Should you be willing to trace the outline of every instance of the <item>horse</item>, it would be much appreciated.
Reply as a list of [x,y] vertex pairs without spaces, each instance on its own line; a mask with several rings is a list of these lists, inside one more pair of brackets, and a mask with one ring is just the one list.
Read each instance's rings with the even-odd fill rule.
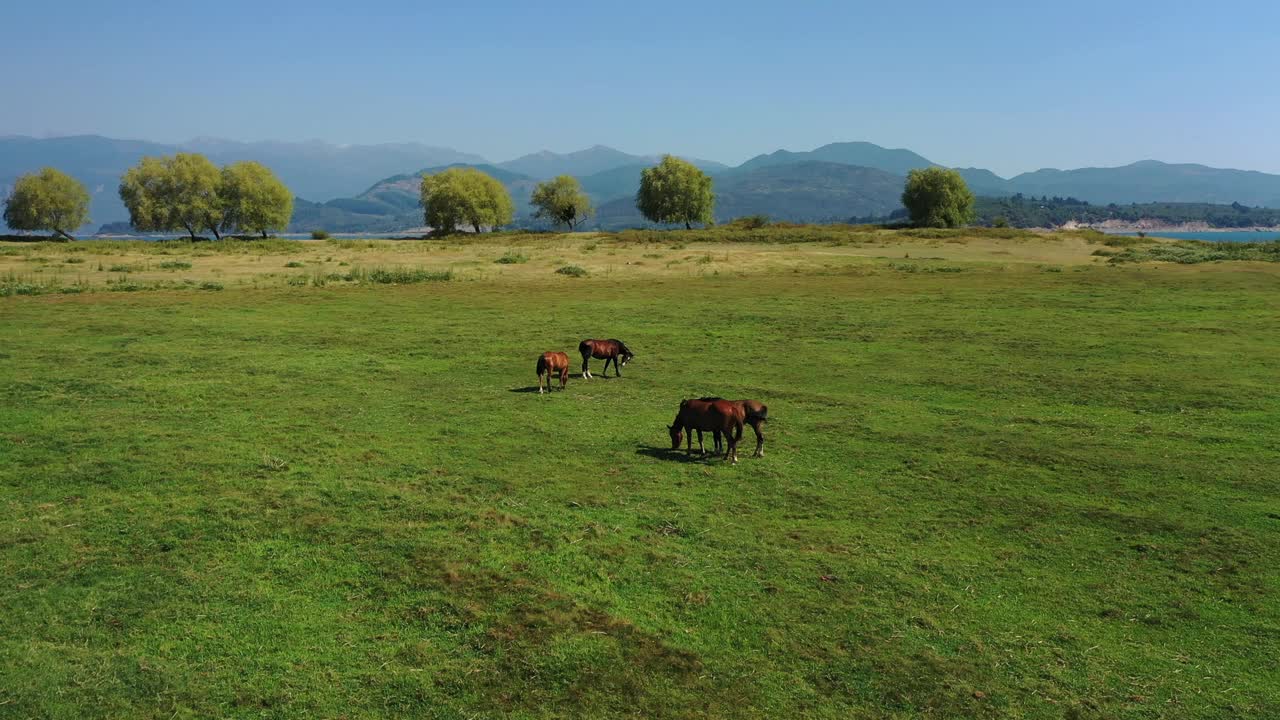
[[552,379],[558,374],[560,382],[560,388],[564,391],[569,373],[569,356],[563,352],[548,351],[543,353],[537,361],[538,388],[539,394],[543,394],[543,376],[546,375],[546,384],[548,393],[552,390]]
[[702,441],[702,431],[714,431],[718,437],[722,432],[727,442],[726,459],[737,463],[737,445],[742,436],[743,425],[745,421],[745,412],[742,406],[729,401],[717,399],[718,400],[683,400],[672,425],[667,427],[672,441],[672,451],[678,449],[687,432],[687,451],[692,454],[692,439],[694,430],[698,432],[700,452],[705,455],[705,448]]
[[620,367],[625,365],[635,356],[622,341],[615,339],[602,340],[598,339],[588,339],[582,341],[578,347],[582,358],[582,378],[587,379],[593,377],[588,368],[589,359],[593,358],[606,360],[602,372],[606,372],[611,360],[614,364],[616,376],[621,377]]
[[[744,422],[752,427],[757,439],[757,446],[753,457],[763,457],[764,438],[762,428],[768,417],[768,407],[755,400],[744,399],[740,400],[730,401],[742,407],[745,415]],[[714,432],[714,440],[715,452],[719,453],[721,446],[721,438],[719,432]],[[718,397],[702,397],[699,401],[708,402],[723,399]]]

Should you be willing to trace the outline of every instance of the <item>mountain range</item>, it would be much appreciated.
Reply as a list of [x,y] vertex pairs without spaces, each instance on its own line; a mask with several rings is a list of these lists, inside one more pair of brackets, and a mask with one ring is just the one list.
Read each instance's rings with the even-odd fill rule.
[[[463,165],[481,168],[504,183],[517,201],[518,223],[530,224],[527,199],[537,181],[560,174],[577,176],[598,207],[597,224],[609,228],[644,224],[632,203],[642,169],[657,162],[659,155],[633,155],[601,145],[570,153],[539,152],[495,164],[478,155],[415,143],[338,146],[318,141],[245,143],[204,137],[176,144],[82,136],[42,139],[8,135],[0,138],[0,194],[6,194],[16,176],[47,165],[57,167],[84,182],[92,194],[91,216],[96,224],[128,220],[116,191],[120,175],[144,156],[187,151],[202,152],[217,164],[254,159],[271,167],[298,197],[291,231],[323,228],[332,232],[380,232],[419,226],[418,177],[445,167]],[[715,178],[718,220],[757,213],[783,220],[819,222],[888,214],[897,208],[905,173],[937,164],[910,150],[885,148],[868,142],[839,142],[806,151],[779,150],[755,156],[735,168],[707,160],[689,159]],[[1147,160],[1120,167],[1038,170],[1006,179],[982,168],[957,168],[976,194],[993,197],[1014,195],[1071,197],[1096,204],[1165,202],[1240,203],[1250,206],[1280,207],[1280,175]]]

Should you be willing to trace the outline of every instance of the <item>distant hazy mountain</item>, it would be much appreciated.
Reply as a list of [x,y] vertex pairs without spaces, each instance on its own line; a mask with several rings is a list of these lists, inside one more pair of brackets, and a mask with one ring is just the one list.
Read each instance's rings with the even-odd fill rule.
[[842,142],[825,145],[808,152],[796,152],[780,150],[764,155],[759,155],[738,166],[738,171],[755,169],[768,166],[803,163],[816,161],[874,168],[895,174],[905,176],[909,170],[934,166],[933,162],[911,151],[903,149],[888,149],[868,142]]
[[583,177],[579,177],[583,189],[592,199],[596,205],[618,198],[629,198],[633,200],[639,187],[641,174],[644,169],[651,166],[646,164],[638,164],[614,168]]
[[1228,204],[1235,202],[1250,206],[1280,207],[1280,176],[1251,171],[1212,168],[1194,164],[1170,164],[1148,160],[1120,167],[1065,170],[1044,169],[1014,177],[1008,183],[1012,192],[1021,192],[1028,195],[1072,197],[1098,204],[1115,203],[1187,202]]
[[315,200],[322,200],[353,195],[382,178],[414,168],[462,163],[486,163],[485,158],[447,148],[411,143],[337,146],[319,141],[295,142],[261,142],[245,143],[215,139],[197,139],[181,145],[184,150],[204,153],[217,164],[246,160],[255,160],[269,166],[296,195]]
[[423,214],[420,204],[421,177],[453,167],[474,167],[502,182],[515,202],[517,221],[527,220],[532,213],[528,200],[537,181],[532,177],[487,164],[454,163],[450,165],[427,168],[412,174],[395,175],[376,182],[364,192],[353,198],[340,198],[321,203],[296,204],[290,231],[301,232],[322,229],[332,232],[389,231],[418,227],[423,224]]
[[[602,145],[597,145],[583,150],[561,154],[543,151],[498,164],[502,168],[539,179],[543,179],[565,174],[581,177],[626,167],[640,166],[644,167],[656,164],[661,156],[645,156],[633,155]],[[689,161],[708,172],[715,172],[728,167],[720,163],[690,158]]]
[[112,139],[94,135],[44,139],[24,137],[0,137],[0,193],[6,194],[17,176],[51,165],[81,180],[91,192],[90,215],[94,226],[129,218],[117,194],[120,175],[144,156],[173,154],[182,151],[202,152],[218,165],[241,160],[256,160],[269,166],[297,196],[317,200],[354,195],[380,179],[409,168],[441,165],[458,162],[483,162],[478,156],[447,149],[415,144],[337,146],[319,142],[284,143],[278,142],[244,143],[212,139],[200,139],[179,145]]
[[[501,180],[511,190],[522,218],[531,213],[526,202],[537,180],[564,173],[578,177],[600,211],[599,222],[606,226],[641,222],[632,205],[642,169],[658,162],[658,156],[631,155],[603,145],[565,154],[540,152],[493,166],[476,155],[413,143],[341,146],[318,142],[241,142],[204,138],[177,145],[86,136],[45,139],[0,136],[0,194],[6,196],[16,176],[47,165],[59,168],[84,182],[92,194],[91,216],[95,227],[128,218],[116,192],[120,175],[144,156],[198,150],[219,164],[248,159],[260,161],[272,168],[298,197],[293,228],[338,231],[380,231],[419,226],[418,177],[457,163],[480,167]],[[937,164],[907,149],[891,149],[864,142],[840,142],[801,152],[782,150],[756,156],[734,169],[710,161],[690,160],[715,176],[719,218],[762,213],[784,220],[819,220],[871,215],[895,209],[905,173]],[[1075,198],[1095,204],[1166,203],[1212,203],[1280,207],[1280,176],[1258,172],[1144,161],[1121,167],[1037,171],[1006,179],[980,167],[958,169],[976,195],[998,197],[1014,195]]]
[[[775,220],[798,222],[822,222],[843,221],[854,216],[886,216],[899,207],[904,177],[879,169],[827,162],[808,161],[804,162],[759,166],[754,169],[732,171],[715,179],[716,219],[721,222],[747,215],[764,214]],[[636,210],[633,197],[625,196],[603,203],[599,208],[597,221],[602,227],[615,228],[648,224]]]

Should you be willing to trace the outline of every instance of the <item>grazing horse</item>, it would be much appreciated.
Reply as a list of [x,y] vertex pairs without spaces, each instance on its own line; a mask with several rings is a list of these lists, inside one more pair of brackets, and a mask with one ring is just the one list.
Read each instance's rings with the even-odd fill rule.
[[551,392],[553,378],[558,374],[561,390],[565,390],[569,369],[569,356],[563,352],[548,351],[543,353],[537,361],[537,372],[539,384],[539,394],[543,394],[543,377],[545,374],[547,391]]
[[687,431],[687,451],[692,454],[692,438],[694,430],[698,432],[701,453],[706,454],[702,441],[702,431],[712,431],[718,436],[722,433],[728,443],[725,458],[737,464],[737,445],[742,436],[743,425],[745,421],[745,411],[741,406],[729,401],[718,399],[714,400],[682,400],[673,424],[667,427],[672,441],[672,449],[677,451]]
[[625,365],[635,356],[622,341],[615,339],[602,340],[598,339],[588,339],[581,342],[578,348],[582,358],[582,378],[587,379],[593,377],[588,368],[589,359],[593,358],[606,360],[602,372],[606,372],[611,360],[614,364],[616,376],[621,377],[620,367]]
[[[764,438],[762,428],[768,418],[768,408],[763,404],[754,400],[746,399],[742,400],[728,401],[742,407],[745,416],[744,422],[752,427],[757,439],[757,445],[753,457],[763,457]],[[715,451],[719,453],[721,446],[721,438],[719,432],[714,432],[714,439]],[[699,401],[708,402],[723,399],[718,397],[703,397]]]

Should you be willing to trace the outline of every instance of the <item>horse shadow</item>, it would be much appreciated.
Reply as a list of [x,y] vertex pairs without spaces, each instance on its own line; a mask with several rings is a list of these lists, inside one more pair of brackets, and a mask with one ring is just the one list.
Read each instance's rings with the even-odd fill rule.
[[508,392],[517,393],[536,393],[540,390],[538,386],[529,386],[525,387],[515,388],[510,388]]
[[709,451],[706,455],[701,455],[695,452],[691,454],[684,449],[672,450],[668,448],[647,446],[640,445],[636,449],[636,454],[645,456],[660,460],[685,463],[708,463],[717,458],[723,457],[723,453],[714,453]]

